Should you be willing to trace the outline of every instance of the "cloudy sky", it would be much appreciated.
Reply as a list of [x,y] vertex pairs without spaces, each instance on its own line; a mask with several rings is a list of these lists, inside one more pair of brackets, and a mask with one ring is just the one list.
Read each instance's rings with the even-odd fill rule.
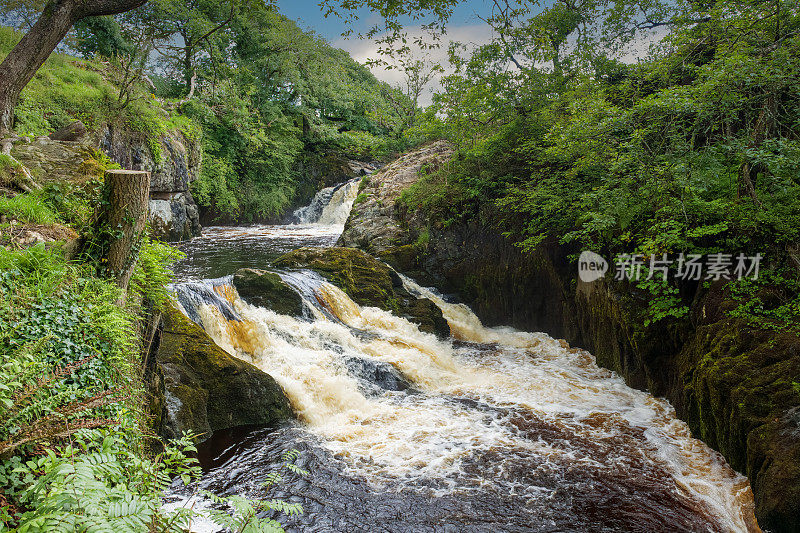
[[[377,47],[373,41],[359,39],[356,34],[366,31],[374,25],[380,23],[380,18],[368,10],[358,12],[360,20],[351,28],[336,16],[325,17],[317,2],[313,0],[276,0],[280,12],[296,21],[302,29],[309,29],[324,37],[332,44],[349,52],[354,59],[362,63],[370,59],[378,58]],[[426,51],[430,59],[446,65],[447,41],[455,41],[470,45],[484,44],[491,40],[491,30],[481,18],[487,18],[491,12],[491,0],[462,0],[456,8],[448,24],[446,35],[439,50]],[[662,30],[640,38],[621,59],[628,62],[636,61],[637,57],[643,56],[651,42],[659,40],[666,32]],[[403,75],[397,70],[387,70],[382,67],[373,67],[372,71],[375,76],[394,85],[402,81]],[[420,103],[424,106],[430,104],[432,92],[440,86],[435,78],[423,96]],[[418,26],[414,26],[415,22],[402,20],[409,35],[422,34]],[[341,34],[349,29],[353,30],[352,36],[344,39]]]
[[[366,10],[358,12],[360,19],[353,28],[353,35],[348,38],[343,38],[342,33],[351,28],[336,16],[325,18],[317,2],[310,0],[276,0],[281,13],[292,19],[296,20],[301,28],[310,29],[324,37],[332,44],[349,52],[354,59],[362,63],[370,59],[378,58],[377,47],[373,41],[360,39],[355,35],[361,32],[365,32],[380,21],[379,17]],[[482,0],[463,0],[456,8],[452,17],[448,23],[447,34],[443,40],[441,49],[427,52],[431,60],[446,63],[447,41],[456,41],[468,44],[482,44],[488,42],[491,37],[490,29],[479,17],[486,17],[490,11],[491,2]],[[375,67],[371,70],[380,79],[395,85],[402,80],[402,74],[396,70],[387,70],[382,67]],[[430,101],[432,92],[438,85],[435,79],[422,98],[421,105],[427,105]],[[411,35],[422,33],[412,21],[403,21],[406,26],[406,31]]]

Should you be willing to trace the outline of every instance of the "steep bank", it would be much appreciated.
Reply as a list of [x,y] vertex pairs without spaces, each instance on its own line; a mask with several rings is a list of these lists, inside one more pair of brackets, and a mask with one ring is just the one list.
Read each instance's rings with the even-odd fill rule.
[[[689,317],[679,320],[669,319],[645,326],[644,315],[648,297],[611,280],[584,284],[577,281],[576,268],[567,257],[576,251],[550,241],[527,255],[480,217],[438,228],[427,226],[422,215],[400,209],[397,202],[404,188],[408,187],[428,164],[440,164],[430,146],[406,156],[370,178],[348,221],[339,244],[360,247],[382,258],[402,270],[423,274],[445,291],[457,292],[485,322],[543,331],[589,350],[601,365],[619,372],[629,384],[668,398],[696,435],[722,453],[733,467],[749,476],[754,492],[760,525],[775,531],[800,530],[800,427],[798,383],[800,379],[800,340],[795,335],[755,330],[725,314],[730,304],[723,288],[714,288],[695,297]],[[446,156],[448,148],[438,144],[439,155]]]
[[88,132],[80,125],[80,134],[68,136],[68,140],[58,140],[45,136],[32,138],[25,136],[4,139],[2,143],[10,145],[10,154],[30,171],[31,175],[39,185],[84,186],[88,181],[102,179],[104,169],[111,163],[119,164],[122,168],[151,171],[149,214],[152,235],[165,241],[179,241],[189,239],[201,233],[198,210],[189,188],[198,175],[201,163],[201,151],[197,142],[178,130],[170,130],[153,142],[141,134],[108,125],[95,132]]

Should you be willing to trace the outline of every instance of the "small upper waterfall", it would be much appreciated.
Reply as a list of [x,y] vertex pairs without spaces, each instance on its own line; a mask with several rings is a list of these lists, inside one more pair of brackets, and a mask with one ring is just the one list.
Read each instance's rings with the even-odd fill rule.
[[341,184],[323,189],[318,192],[308,206],[302,207],[294,211],[293,216],[294,220],[298,224],[343,225],[346,221],[358,192],[360,177]]

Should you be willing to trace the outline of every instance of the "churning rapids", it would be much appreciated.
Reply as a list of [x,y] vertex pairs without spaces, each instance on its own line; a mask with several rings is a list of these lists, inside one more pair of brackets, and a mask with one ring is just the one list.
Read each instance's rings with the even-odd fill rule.
[[[277,497],[304,504],[304,515],[280,518],[288,531],[482,531],[590,532],[601,531],[697,531],[724,532],[756,531],[749,480],[730,469],[718,454],[692,436],[667,402],[626,386],[619,376],[598,367],[590,354],[542,334],[487,327],[465,306],[450,301],[404,277],[407,290],[434,300],[451,326],[452,338],[444,340],[420,331],[409,321],[378,309],[358,307],[345,293],[308,271],[275,271],[304,297],[306,317],[288,317],[245,303],[225,275],[243,266],[266,268],[270,259],[294,246],[331,246],[343,227],[333,224],[208,229],[201,238],[184,245],[189,257],[179,269],[184,281],[175,287],[182,308],[226,351],[270,373],[283,387],[299,420],[285,427],[245,429],[215,434],[200,450],[205,473],[199,487],[220,494],[243,494],[260,499]],[[307,478],[291,478],[268,490],[261,486],[265,476],[280,464],[283,451],[295,448],[303,454],[298,464],[311,472]],[[198,487],[176,488],[172,496],[180,502],[203,506],[192,494]],[[329,198],[321,213],[333,202],[352,203],[357,186]],[[215,531],[213,524],[198,523],[197,531]]]

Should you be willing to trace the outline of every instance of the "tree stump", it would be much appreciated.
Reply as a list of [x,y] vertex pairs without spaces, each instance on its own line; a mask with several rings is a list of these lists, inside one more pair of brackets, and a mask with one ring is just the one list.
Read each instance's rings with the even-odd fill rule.
[[147,223],[150,180],[150,173],[143,171],[121,170],[107,170],[105,176],[105,184],[107,191],[107,203],[102,221],[106,226],[108,238],[104,269],[108,276],[115,278],[118,286],[126,291],[136,261],[142,237]]

